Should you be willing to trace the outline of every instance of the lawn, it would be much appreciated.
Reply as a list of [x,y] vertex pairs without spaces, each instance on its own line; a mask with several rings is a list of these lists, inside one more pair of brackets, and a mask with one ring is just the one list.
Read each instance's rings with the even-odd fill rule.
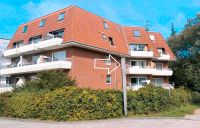
[[187,104],[189,105],[182,106],[179,108],[172,108],[168,110],[158,113],[151,114],[147,115],[129,115],[132,117],[183,117],[187,114],[193,114],[194,110],[200,108],[200,103],[199,105],[195,105]]

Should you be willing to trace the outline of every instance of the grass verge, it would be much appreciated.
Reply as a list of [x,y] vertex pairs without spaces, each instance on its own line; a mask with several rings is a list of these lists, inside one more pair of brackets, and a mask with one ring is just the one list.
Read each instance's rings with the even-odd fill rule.
[[187,104],[189,105],[185,105],[178,108],[172,108],[162,112],[158,113],[151,114],[147,115],[130,115],[130,117],[183,117],[187,114],[193,114],[194,110],[200,108],[200,103],[199,105],[195,105]]

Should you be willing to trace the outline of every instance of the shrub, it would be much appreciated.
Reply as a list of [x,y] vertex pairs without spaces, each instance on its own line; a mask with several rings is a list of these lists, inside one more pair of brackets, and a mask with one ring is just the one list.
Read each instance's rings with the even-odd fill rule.
[[171,107],[178,107],[185,104],[189,103],[191,101],[191,97],[189,92],[188,92],[183,89],[177,89],[171,90],[171,92],[169,95],[169,91],[160,87],[158,87],[151,85],[147,85],[146,87],[142,88],[137,91],[128,91],[128,96],[127,94],[128,100],[128,111],[132,114],[145,114],[156,113],[167,109]]
[[[99,119],[114,118],[119,117],[123,115],[123,103],[122,101],[123,97],[121,91],[113,90],[100,90],[80,89],[76,87],[73,86],[69,87],[64,87],[51,91],[41,90],[36,92],[22,91],[14,93],[10,97],[8,94],[4,95],[0,95],[0,106],[4,106],[0,111],[4,116],[14,117],[21,118],[36,118],[48,120],[82,120]],[[172,107],[179,107],[186,104],[190,103],[192,99],[190,93],[182,88],[178,89],[171,90],[170,95],[168,91],[160,87],[156,87],[152,85],[147,85],[146,87],[142,88],[137,91],[133,91],[129,90],[127,93],[128,102],[127,102],[129,114],[144,114],[157,113],[168,109]]]
[[12,97],[8,100],[7,105],[6,115],[13,117],[24,118],[36,118],[52,120],[81,120],[98,119],[102,119],[119,117],[123,115],[122,110],[122,94],[120,91],[106,90],[107,91],[99,90],[95,91],[86,89],[79,89],[75,87],[66,87],[50,92],[35,93],[31,93],[25,92],[17,93]]
[[196,92],[192,92],[191,94],[192,98],[192,103],[196,104],[200,104],[200,93]]
[[23,90],[27,90],[33,92],[37,92],[39,90],[48,90],[52,91],[58,88],[60,88],[64,86],[75,86],[76,84],[76,80],[70,77],[64,73],[60,71],[44,71],[39,73],[38,72],[37,79],[30,81],[26,82],[22,87],[18,87],[14,89],[15,93],[17,91]]
[[5,109],[6,111],[6,105],[8,100],[12,95],[12,93],[10,92],[4,92],[6,93],[1,93],[0,96],[0,116],[4,115]]

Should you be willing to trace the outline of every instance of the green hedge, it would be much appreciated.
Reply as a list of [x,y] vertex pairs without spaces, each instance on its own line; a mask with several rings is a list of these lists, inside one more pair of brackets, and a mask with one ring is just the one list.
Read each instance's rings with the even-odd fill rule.
[[[115,118],[123,116],[123,103],[122,101],[123,97],[121,91],[111,90],[97,90],[81,89],[74,87],[62,87],[64,88],[57,89],[53,91],[48,91],[32,92],[24,91],[16,92],[11,95],[1,94],[0,97],[0,107],[3,106],[1,110],[0,108],[1,115],[9,117],[26,118],[36,118],[48,120],[83,120],[98,119]],[[168,91],[159,87],[156,87],[149,85],[137,91],[128,91],[127,95],[128,99],[128,114],[143,114],[156,113],[167,109],[170,107],[177,107],[191,102],[191,94],[183,89],[175,89],[171,91],[170,96]]]
[[105,91],[101,90],[96,91],[92,90],[82,89],[78,89],[75,87],[63,87],[65,88],[54,90],[56,91],[41,93],[31,93],[25,92],[17,93],[11,97],[8,101],[6,106],[5,115],[8,116],[22,118],[35,118],[53,120],[79,120],[100,119],[111,118],[119,117],[123,115],[122,110],[122,93],[119,91],[109,90]]
[[170,108],[171,107],[179,107],[182,105],[183,105],[187,104],[191,102],[191,97],[190,92],[187,91],[181,88],[179,89],[174,89],[169,92],[169,91],[160,87],[156,87],[152,85],[149,85],[139,90],[134,92],[132,91],[128,91],[127,98],[128,96],[128,110],[130,114],[147,114],[160,112]]

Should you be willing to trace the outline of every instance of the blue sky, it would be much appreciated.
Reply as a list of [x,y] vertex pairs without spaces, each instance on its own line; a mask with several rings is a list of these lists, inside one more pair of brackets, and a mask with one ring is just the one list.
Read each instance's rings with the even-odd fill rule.
[[147,20],[149,20],[152,30],[161,32],[166,39],[170,34],[170,25],[172,21],[174,23],[175,27],[178,32],[182,30],[188,18],[192,18],[198,13],[200,13],[200,0],[0,0],[0,38],[11,38],[19,25],[23,23],[27,22],[31,20],[47,14],[70,5],[76,5],[87,10],[104,17],[112,21],[119,23],[123,25],[140,26],[144,26]]

